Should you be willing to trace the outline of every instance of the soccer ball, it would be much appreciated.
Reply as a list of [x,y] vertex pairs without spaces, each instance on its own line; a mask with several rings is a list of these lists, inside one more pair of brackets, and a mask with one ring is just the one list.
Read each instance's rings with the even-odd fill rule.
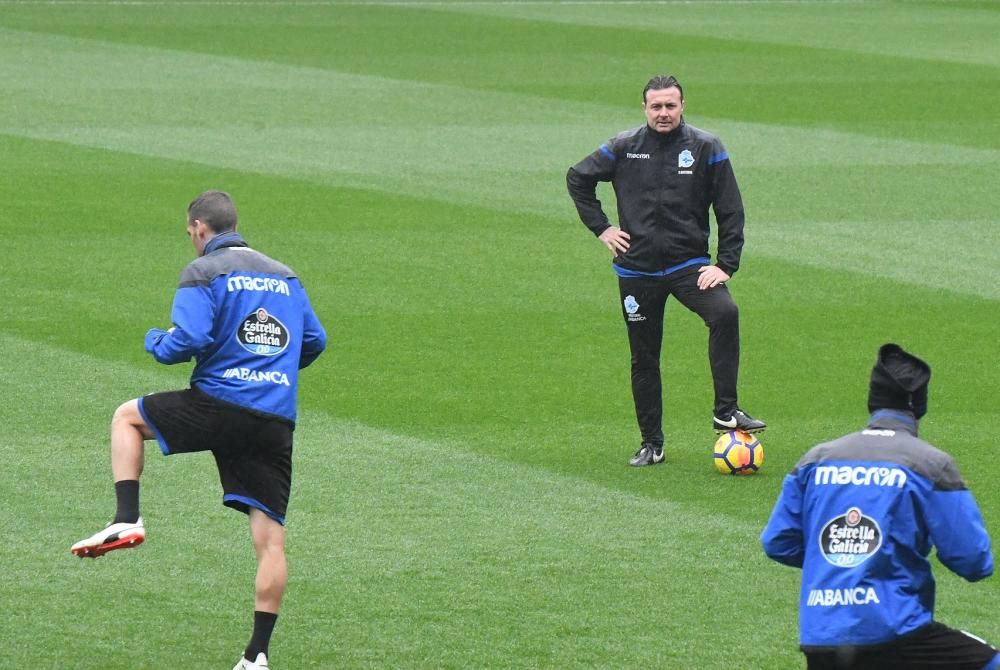
[[731,431],[721,435],[715,443],[713,451],[713,458],[716,469],[722,474],[733,475],[752,475],[758,471],[764,460],[764,452],[762,444],[750,434],[740,431]]

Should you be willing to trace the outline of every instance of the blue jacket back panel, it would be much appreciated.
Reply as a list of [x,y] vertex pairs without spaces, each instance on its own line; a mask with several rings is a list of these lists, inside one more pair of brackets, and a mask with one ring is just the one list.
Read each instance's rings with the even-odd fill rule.
[[172,308],[173,332],[152,329],[146,336],[146,349],[160,362],[168,364],[185,362],[194,357],[196,364],[191,376],[191,385],[214,398],[257,412],[295,422],[298,370],[309,365],[326,347],[326,334],[310,304],[306,291],[290,268],[248,247],[239,235],[230,233],[214,237],[205,248],[206,253],[188,265],[182,273]]
[[950,456],[915,436],[916,423],[909,415],[879,410],[866,429],[811,449],[784,480],[782,492],[761,537],[765,552],[772,560],[803,569],[799,607],[800,641],[803,647],[881,644],[917,629],[933,620],[935,585],[928,556],[933,545],[942,564],[971,582],[989,576],[993,570],[991,544],[979,510]]

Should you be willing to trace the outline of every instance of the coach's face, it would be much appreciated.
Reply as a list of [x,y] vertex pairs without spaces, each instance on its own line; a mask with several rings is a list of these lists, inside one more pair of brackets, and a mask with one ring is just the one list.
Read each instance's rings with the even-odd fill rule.
[[645,113],[649,127],[660,133],[669,133],[679,126],[682,117],[684,106],[680,91],[676,86],[665,89],[654,89],[647,91],[644,106]]

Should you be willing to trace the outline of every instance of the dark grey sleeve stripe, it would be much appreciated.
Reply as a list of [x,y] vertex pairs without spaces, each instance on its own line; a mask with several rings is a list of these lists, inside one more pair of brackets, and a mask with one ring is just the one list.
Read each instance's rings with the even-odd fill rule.
[[181,275],[179,283],[179,288],[186,287],[192,285],[201,285],[211,283],[212,275],[206,271],[205,265],[199,259],[186,267]]
[[186,280],[183,280],[179,283],[178,288],[187,288],[199,286],[206,286],[210,285],[210,281],[207,279],[190,279]]
[[948,456],[944,456],[945,460],[937,474],[934,480],[934,489],[941,491],[959,491],[968,489],[962,479],[956,463]]
[[967,488],[962,481],[952,482],[939,481],[935,483],[934,490],[939,491],[951,492],[967,490]]

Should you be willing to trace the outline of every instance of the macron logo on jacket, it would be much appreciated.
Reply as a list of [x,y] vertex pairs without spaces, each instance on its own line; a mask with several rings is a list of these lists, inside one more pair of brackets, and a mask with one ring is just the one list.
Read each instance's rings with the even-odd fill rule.
[[905,487],[907,480],[907,476],[905,471],[898,467],[876,466],[845,466],[817,466],[815,470],[814,483],[818,485],[867,485]]
[[287,281],[270,277],[262,277],[240,276],[230,276],[227,281],[227,292],[244,290],[249,291],[263,291],[279,293],[290,297],[291,292]]

